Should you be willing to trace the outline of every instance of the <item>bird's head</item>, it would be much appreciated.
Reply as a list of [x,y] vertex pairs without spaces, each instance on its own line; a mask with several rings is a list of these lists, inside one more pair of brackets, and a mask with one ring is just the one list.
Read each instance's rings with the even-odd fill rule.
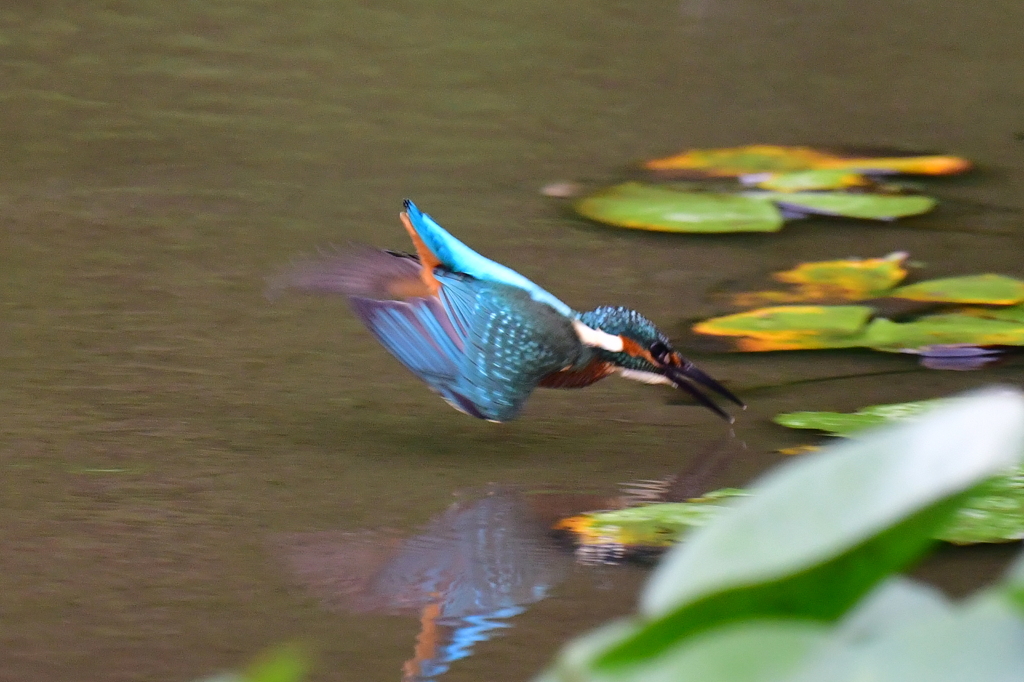
[[579,322],[591,331],[596,330],[592,343],[587,341],[587,330],[576,329],[583,342],[595,347],[599,357],[616,366],[623,377],[647,383],[663,383],[685,390],[701,404],[731,422],[733,418],[693,385],[698,384],[745,408],[745,404],[731,392],[678,353],[672,346],[670,340],[650,320],[634,310],[622,307],[603,306],[580,315]]

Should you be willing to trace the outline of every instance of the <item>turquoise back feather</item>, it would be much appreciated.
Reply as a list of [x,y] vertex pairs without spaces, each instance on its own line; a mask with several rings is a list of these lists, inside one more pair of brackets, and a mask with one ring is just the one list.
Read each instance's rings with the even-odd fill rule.
[[412,201],[406,200],[404,205],[414,228],[427,247],[431,250],[445,268],[452,271],[466,274],[480,280],[504,284],[526,291],[533,300],[549,305],[562,315],[575,319],[579,314],[556,297],[522,275],[507,267],[480,255],[448,232],[428,215],[421,212]]

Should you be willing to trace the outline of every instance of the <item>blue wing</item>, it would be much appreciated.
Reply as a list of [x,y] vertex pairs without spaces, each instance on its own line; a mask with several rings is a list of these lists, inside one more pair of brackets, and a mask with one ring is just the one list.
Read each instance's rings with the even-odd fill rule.
[[379,300],[350,296],[350,302],[354,311],[368,329],[391,354],[455,408],[477,418],[489,418],[480,411],[474,401],[457,388],[459,379],[466,337],[455,325],[456,317],[448,312],[440,300],[433,298],[414,298],[407,301]]
[[480,280],[505,284],[528,292],[533,300],[549,305],[563,315],[569,317],[576,317],[577,313],[563,302],[524,276],[507,267],[480,255],[449,233],[428,215],[421,212],[412,201],[406,199],[404,206],[414,228],[424,243],[433,253],[444,267],[454,272],[465,273]]
[[[334,253],[305,261],[272,282],[272,289],[292,288],[321,293],[346,294],[356,314],[377,340],[398,360],[455,408],[477,418],[503,422],[514,418],[543,378],[576,362],[583,351],[569,318],[531,297],[527,291],[504,284],[480,281],[467,275],[438,268],[433,272],[440,285],[437,296],[421,295],[420,261],[408,255],[368,249]],[[402,291],[410,291],[414,294],[397,298]]]

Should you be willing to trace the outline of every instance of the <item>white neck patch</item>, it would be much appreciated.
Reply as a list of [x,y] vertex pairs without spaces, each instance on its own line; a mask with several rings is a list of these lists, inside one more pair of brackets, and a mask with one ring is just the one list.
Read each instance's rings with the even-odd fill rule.
[[572,325],[580,341],[585,345],[600,348],[612,352],[622,352],[624,348],[623,340],[620,336],[611,334],[595,329],[589,327],[578,320],[573,320]]
[[656,373],[623,368],[618,368],[618,372],[622,377],[647,384],[663,384],[672,386],[676,385],[667,377]]

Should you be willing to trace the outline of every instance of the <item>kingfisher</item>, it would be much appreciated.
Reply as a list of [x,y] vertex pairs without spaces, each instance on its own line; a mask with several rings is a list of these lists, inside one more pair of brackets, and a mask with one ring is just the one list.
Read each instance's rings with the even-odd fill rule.
[[450,234],[408,199],[399,217],[415,248],[415,254],[358,246],[327,252],[298,262],[271,282],[271,291],[289,289],[346,296],[355,314],[375,337],[396,358],[452,406],[469,415],[494,422],[514,420],[535,388],[582,388],[613,374],[651,384],[667,384],[686,391],[700,404],[732,423],[732,417],[698,387],[703,387],[745,409],[739,398],[680,354],[650,320],[632,309],[606,305],[587,312],[578,312],[524,276],[481,255]]

